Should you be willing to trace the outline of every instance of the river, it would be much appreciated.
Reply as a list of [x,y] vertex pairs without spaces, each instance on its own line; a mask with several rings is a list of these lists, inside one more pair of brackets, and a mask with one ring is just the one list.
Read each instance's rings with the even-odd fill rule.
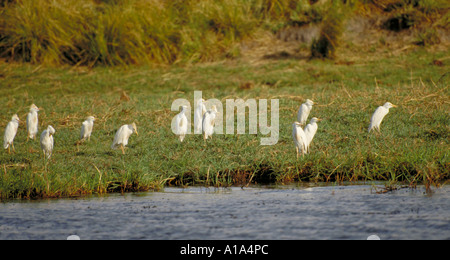
[[291,185],[293,186],[277,186],[217,188],[194,187],[186,188],[166,188],[161,192],[132,193],[64,199],[55,199],[28,201],[16,200],[0,203],[0,239],[64,240],[71,235],[75,235],[84,240],[104,239],[108,240],[125,239],[165,240],[180,239],[220,240],[239,239],[248,240],[359,239],[364,240],[371,236],[382,240],[439,239],[450,239],[450,187],[433,188],[433,193],[426,193],[424,187],[404,188],[384,193],[376,193],[385,186],[381,185],[330,185],[306,186]]

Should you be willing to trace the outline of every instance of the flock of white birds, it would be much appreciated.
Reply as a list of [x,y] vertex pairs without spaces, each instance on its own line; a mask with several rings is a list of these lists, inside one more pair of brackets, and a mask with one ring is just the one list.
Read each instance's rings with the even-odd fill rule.
[[[136,124],[132,122],[132,124],[121,126],[116,133],[113,143],[111,147],[113,149],[120,148],[124,153],[124,147],[128,144],[128,140],[132,133],[138,134]],[[11,147],[14,153],[15,152],[14,143],[14,139],[18,130],[20,120],[17,114],[14,114],[11,121],[7,125],[5,131],[3,148],[8,149],[8,153],[11,153]],[[50,159],[53,151],[54,143],[53,135],[56,133],[55,129],[50,125],[41,133],[40,140],[40,145],[45,158]],[[27,140],[36,138],[38,131],[38,116],[39,108],[34,104],[32,104],[26,120],[27,132]],[[80,138],[79,142],[83,142],[90,139],[93,129],[95,119],[93,116],[89,116],[82,124]]]
[[[303,157],[303,155],[308,153],[310,145],[317,131],[318,127],[317,122],[321,120],[317,117],[313,117],[308,125],[305,126],[308,117],[311,111],[314,104],[312,100],[307,99],[306,102],[301,105],[298,111],[297,118],[298,121],[293,123],[293,129],[292,133],[298,159],[300,153]],[[389,102],[386,102],[383,106],[379,106],[372,115],[370,123],[368,130],[369,133],[373,130],[380,132],[380,126],[383,119],[389,112],[389,108],[397,107]],[[305,127],[302,129],[303,125]]]
[[[214,131],[214,127],[216,115],[218,111],[215,105],[213,105],[210,110],[206,110],[205,101],[204,99],[200,99],[197,103],[196,108],[194,112],[194,134],[202,134],[205,141],[209,138],[212,138]],[[180,113],[176,117],[175,133],[182,143],[185,137],[188,132],[188,120],[186,116],[187,106],[183,106],[180,109]]]
[[[308,153],[312,141],[318,129],[319,118],[315,117],[311,119],[309,124],[305,125],[314,104],[312,100],[307,99],[300,107],[297,114],[297,121],[293,123],[292,137],[296,148],[297,158]],[[211,138],[214,132],[214,126],[217,110],[214,105],[210,110],[206,110],[204,99],[198,101],[195,111],[194,122],[194,133],[198,134],[202,133],[204,140]],[[138,135],[136,123],[120,126],[115,135],[114,140],[111,146],[112,149],[120,148],[123,154],[125,154],[124,148],[127,146],[129,137],[134,133]],[[11,153],[11,147],[14,153],[14,139],[17,133],[20,121],[18,115],[14,114],[11,120],[6,127],[4,137],[4,149],[8,149],[8,153]],[[55,130],[50,124],[41,134],[40,139],[40,144],[45,158],[50,159],[53,151],[54,142],[53,137]],[[30,139],[35,139],[38,133],[38,116],[39,108],[34,104],[32,104],[26,120],[27,132],[27,141]],[[380,133],[380,125],[384,117],[389,113],[389,109],[396,106],[387,101],[383,106],[378,107],[372,115],[368,131],[376,130]],[[180,113],[176,116],[176,134],[182,143],[188,131],[188,121],[186,115],[187,107],[182,105]],[[95,118],[90,116],[82,123],[80,139],[80,143],[90,139],[93,129]]]

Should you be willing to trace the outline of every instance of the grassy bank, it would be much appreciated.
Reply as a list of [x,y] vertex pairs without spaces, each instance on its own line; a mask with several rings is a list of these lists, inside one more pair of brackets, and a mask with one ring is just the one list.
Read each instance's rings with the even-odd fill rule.
[[[51,161],[45,163],[37,141],[26,142],[26,127],[22,122],[15,142],[16,154],[0,153],[0,199],[72,196],[84,194],[135,191],[158,189],[166,185],[244,185],[251,183],[306,181],[326,181],[330,182],[386,180],[392,183],[438,185],[450,179],[449,144],[450,109],[448,63],[448,52],[415,47],[398,52],[388,50],[358,55],[350,48],[336,61],[310,60],[294,58],[270,59],[253,62],[239,60],[179,67],[98,67],[93,69],[66,67],[55,68],[11,63],[0,63],[0,125],[3,130],[13,114],[17,113],[24,121],[30,104],[34,103],[40,107],[40,131],[50,124],[55,127],[55,150]],[[195,90],[203,91],[204,99],[217,98],[224,103],[227,98],[280,99],[280,140],[275,146],[259,146],[261,135],[217,135],[205,145],[200,135],[191,135],[181,144],[170,130],[170,122],[176,114],[169,109],[176,98],[187,98],[192,104]],[[295,120],[298,107],[307,97],[318,102],[310,115],[322,118],[309,155],[297,160],[291,136],[291,124]],[[132,135],[125,155],[110,149],[115,132],[121,124],[137,122],[139,136]],[[387,101],[397,105],[383,121],[381,135],[367,134],[368,123],[375,108]],[[75,146],[82,121],[89,115],[97,117],[91,141],[79,146]]]

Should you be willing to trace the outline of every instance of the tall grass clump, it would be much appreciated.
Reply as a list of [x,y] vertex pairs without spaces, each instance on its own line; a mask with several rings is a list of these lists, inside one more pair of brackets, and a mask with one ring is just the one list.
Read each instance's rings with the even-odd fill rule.
[[257,27],[257,21],[251,14],[251,6],[249,1],[229,0],[220,0],[189,1],[174,0],[168,2],[174,21],[180,29],[181,44],[180,51],[183,57],[190,61],[208,61],[229,56],[233,57],[237,54],[233,52],[236,44],[253,33]]
[[345,15],[344,6],[337,1],[331,3],[331,5],[327,13],[322,22],[320,33],[318,38],[313,40],[311,47],[311,58],[327,58],[334,59],[336,55],[336,51],[339,45],[339,41],[342,34],[344,30],[344,23]]
[[122,64],[136,64],[153,62],[160,63],[172,63],[177,59],[179,52],[178,43],[180,37],[176,27],[171,21],[171,17],[162,4],[156,1],[125,1],[118,4],[110,4],[99,7],[102,11],[97,14],[97,21],[94,25],[94,33],[87,35],[88,41],[92,47],[90,56],[100,63],[109,65]]
[[213,1],[145,0],[104,1],[80,0],[56,0],[52,1],[40,0],[18,0],[1,8],[0,27],[0,56],[11,60],[47,64],[95,65],[140,64],[156,63],[169,64],[182,60],[195,61],[213,60],[227,55],[237,42],[252,34],[256,27],[256,21],[251,14],[251,5],[249,1],[228,0]]
[[59,64],[67,62],[83,54],[83,45],[76,46],[84,41],[84,36],[82,32],[90,27],[90,20],[92,22],[93,6],[85,1],[70,0],[66,1],[23,0],[7,4],[1,9],[2,14],[0,20],[0,55],[14,60],[37,63],[40,62],[44,63]]
[[308,0],[252,0],[252,14],[259,22],[259,26],[264,29],[275,33],[284,27],[301,25],[311,23],[318,23],[322,21],[325,12],[326,12],[328,3],[326,1],[323,3],[318,3]]

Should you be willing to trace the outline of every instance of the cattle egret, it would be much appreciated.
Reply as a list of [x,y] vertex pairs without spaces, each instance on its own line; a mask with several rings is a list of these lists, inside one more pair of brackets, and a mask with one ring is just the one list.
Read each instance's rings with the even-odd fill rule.
[[197,103],[197,106],[194,113],[194,133],[197,134],[201,134],[202,132],[202,123],[203,117],[206,112],[206,107],[204,103],[205,101],[204,99],[200,99]]
[[90,140],[90,136],[91,136],[95,119],[93,116],[89,116],[82,124],[81,131],[80,139],[82,142],[86,140]]
[[129,136],[130,138],[131,134],[136,133],[138,136],[137,127],[135,123],[132,124],[124,125],[119,128],[115,135],[115,137],[112,145],[111,146],[112,149],[115,149],[118,145],[121,149],[123,154],[125,154],[124,149],[126,145],[127,147]]
[[202,128],[204,139],[205,141],[209,137],[213,138],[212,137],[214,130],[214,125],[217,111],[216,106],[212,106],[212,108],[205,113],[203,117]]
[[49,160],[52,154],[54,143],[53,135],[55,134],[55,129],[50,125],[49,125],[46,130],[44,130],[41,134],[40,138],[40,142],[41,148],[43,152],[45,157],[47,157]]
[[317,131],[318,127],[317,122],[321,120],[319,118],[313,117],[308,125],[304,128],[304,132],[307,140],[306,144],[307,146],[307,150],[309,150],[310,145]]
[[297,119],[301,126],[305,126],[309,115],[311,110],[314,103],[312,100],[308,99],[307,98],[306,102],[301,105],[298,111],[297,115]]
[[188,122],[187,118],[185,114],[185,111],[187,111],[187,106],[182,106],[180,112],[176,117],[176,133],[179,137],[179,138],[182,143],[188,130]]
[[384,105],[377,108],[371,118],[370,126],[369,126],[368,130],[369,134],[371,130],[374,129],[380,132],[380,125],[384,117],[389,113],[389,109],[397,106],[390,103],[391,102],[386,102]]
[[35,139],[36,136],[38,132],[38,111],[40,111],[38,107],[34,104],[32,104],[30,108],[30,112],[28,114],[26,119],[28,136],[27,135],[27,140],[30,139]]
[[305,133],[301,127],[301,125],[299,122],[295,122],[292,126],[293,126],[293,130],[292,133],[294,144],[296,148],[297,158],[299,157],[299,150],[303,156],[305,154],[307,153],[307,138],[305,134]]
[[18,130],[19,122],[20,121],[18,116],[16,115],[18,114],[14,114],[11,120],[7,125],[4,136],[4,149],[8,149],[8,153],[10,153],[10,145],[15,153],[14,145],[13,142]]

